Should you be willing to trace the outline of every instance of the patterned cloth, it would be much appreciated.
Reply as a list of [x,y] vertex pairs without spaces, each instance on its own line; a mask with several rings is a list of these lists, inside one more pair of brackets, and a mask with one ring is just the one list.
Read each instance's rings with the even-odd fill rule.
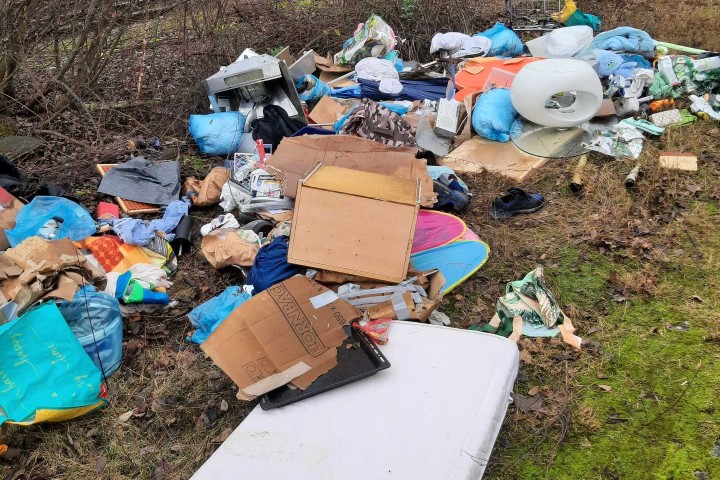
[[364,98],[340,129],[339,134],[354,135],[376,141],[390,146],[399,147],[408,146],[413,147],[417,145],[411,126],[399,115],[378,103]]

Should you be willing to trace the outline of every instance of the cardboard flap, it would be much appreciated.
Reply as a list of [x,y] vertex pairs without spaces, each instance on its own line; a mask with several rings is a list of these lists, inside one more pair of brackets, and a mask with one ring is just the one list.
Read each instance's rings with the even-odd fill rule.
[[433,182],[427,171],[426,160],[414,158],[418,149],[407,147],[391,147],[371,140],[345,135],[308,135],[299,137],[287,137],[282,140],[277,150],[267,161],[268,169],[281,180],[284,195],[295,198],[297,194],[297,182],[318,163],[328,166],[334,166],[395,177],[401,179],[420,180],[422,206],[432,207],[437,199],[433,189]]
[[363,197],[394,202],[409,205],[419,203],[417,192],[417,184],[411,180],[392,177],[385,175],[332,166],[322,166],[316,170],[314,170],[302,181],[305,187],[314,188]]

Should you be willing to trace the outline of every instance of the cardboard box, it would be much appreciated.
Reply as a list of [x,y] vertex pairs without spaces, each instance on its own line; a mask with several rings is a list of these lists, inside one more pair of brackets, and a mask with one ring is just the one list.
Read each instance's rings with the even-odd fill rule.
[[332,124],[339,120],[349,108],[344,107],[330,97],[328,96],[323,96],[307,117],[316,124],[328,125],[324,127],[332,131]]
[[283,195],[296,198],[298,181],[318,163],[329,166],[335,166],[390,176],[400,179],[420,179],[421,205],[432,208],[437,198],[433,190],[433,182],[427,172],[426,160],[415,158],[416,149],[408,147],[392,147],[370,140],[352,136],[338,135],[306,135],[308,136],[284,138],[276,151],[267,161],[269,171],[282,181]]
[[397,283],[404,280],[407,272],[419,206],[419,181],[400,178],[332,166],[320,166],[311,172],[299,183],[293,217],[288,253],[288,259],[290,263]]
[[296,276],[269,288],[237,307],[200,346],[240,389],[237,395],[238,399],[249,400],[291,382],[301,389],[307,388],[314,380],[337,364],[337,349],[346,337],[343,327],[361,316],[361,312],[321,285],[305,277]]
[[17,199],[3,188],[0,186],[0,251],[7,250],[10,246],[4,231],[14,229],[16,216],[24,205],[21,201]]

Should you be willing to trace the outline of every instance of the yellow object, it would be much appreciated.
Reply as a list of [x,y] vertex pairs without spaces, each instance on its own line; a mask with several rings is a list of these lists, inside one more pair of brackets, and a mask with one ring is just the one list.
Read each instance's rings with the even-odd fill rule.
[[70,420],[84,415],[91,412],[96,409],[101,407],[107,402],[104,400],[99,400],[96,404],[81,407],[64,409],[37,409],[34,417],[32,420],[22,421],[6,421],[5,423],[24,426],[45,422],[60,422]]
[[566,22],[572,14],[573,15],[577,10],[577,7],[574,0],[566,0],[564,4],[563,9],[558,13],[551,15],[552,20],[558,23],[562,24]]

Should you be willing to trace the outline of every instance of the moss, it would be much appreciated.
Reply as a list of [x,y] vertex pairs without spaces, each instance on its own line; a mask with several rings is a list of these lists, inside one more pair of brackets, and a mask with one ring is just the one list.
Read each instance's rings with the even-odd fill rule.
[[[720,435],[720,422],[714,406],[720,393],[717,380],[720,376],[717,345],[705,341],[709,330],[715,329],[717,284],[720,280],[720,271],[709,261],[699,263],[687,261],[662,273],[656,295],[652,298],[631,300],[626,304],[615,304],[604,319],[605,329],[594,339],[604,346],[603,356],[583,355],[576,365],[579,396],[571,409],[571,415],[583,406],[592,408],[602,425],[594,434],[577,427],[572,429],[556,452],[550,442],[542,442],[536,454],[530,456],[522,446],[512,447],[501,454],[503,464],[512,466],[511,471],[501,473],[497,478],[527,478],[577,479],[581,478],[696,479],[694,472],[706,472],[709,478],[720,478],[720,459],[710,454]],[[565,301],[584,308],[599,306],[609,287],[607,281],[610,271],[620,266],[621,273],[632,270],[636,265],[614,265],[600,255],[566,247],[562,252],[558,272],[552,283]],[[671,331],[665,325],[678,325],[689,321],[689,331]],[[720,242],[720,234],[703,243],[703,250]],[[613,389],[607,393],[597,387],[599,382]],[[701,303],[691,299],[692,294],[704,299]],[[607,421],[614,416],[620,419],[618,424]],[[601,380],[597,376],[600,371],[608,377]],[[553,459],[548,469],[548,459],[552,454]]]

